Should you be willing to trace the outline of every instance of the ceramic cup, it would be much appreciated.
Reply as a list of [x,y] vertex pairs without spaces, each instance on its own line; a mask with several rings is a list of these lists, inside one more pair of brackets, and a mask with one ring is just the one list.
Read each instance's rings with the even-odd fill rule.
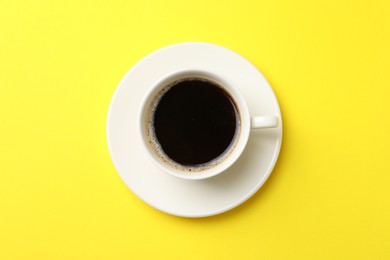
[[[243,152],[247,144],[251,129],[273,128],[278,126],[279,122],[279,118],[273,115],[261,116],[250,116],[248,106],[237,85],[225,75],[210,70],[194,69],[187,69],[173,72],[163,77],[152,85],[142,101],[138,117],[138,133],[143,145],[144,150],[150,159],[161,169],[165,172],[173,176],[184,179],[193,180],[199,180],[215,176],[222,173],[234,164]],[[181,166],[162,156],[161,149],[156,149],[155,145],[151,145],[151,141],[150,132],[151,130],[149,121],[153,112],[151,108],[152,104],[160,94],[164,88],[173,82],[182,80],[187,78],[198,78],[207,80],[216,83],[229,93],[235,104],[239,114],[240,122],[240,126],[236,131],[237,133],[232,142],[223,154],[212,163],[199,167],[193,168],[186,166]]]

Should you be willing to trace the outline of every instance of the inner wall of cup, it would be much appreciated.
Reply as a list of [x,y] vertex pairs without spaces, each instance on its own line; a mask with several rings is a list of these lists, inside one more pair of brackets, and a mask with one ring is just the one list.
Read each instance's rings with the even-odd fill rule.
[[[237,102],[229,90],[224,85],[217,81],[208,77],[194,75],[189,76],[184,76],[162,82],[149,97],[146,103],[146,107],[144,115],[144,133],[147,142],[148,148],[154,156],[157,161],[170,168],[181,172],[190,173],[200,173],[217,167],[222,164],[234,151],[240,137],[242,125],[241,120],[242,116],[241,116]],[[193,79],[209,81],[224,89],[230,96],[236,111],[236,131],[230,144],[221,155],[209,162],[203,164],[193,165],[182,165],[169,158],[164,152],[157,139],[154,128],[154,113],[161,98],[170,88],[180,82],[187,80],[195,80]]]

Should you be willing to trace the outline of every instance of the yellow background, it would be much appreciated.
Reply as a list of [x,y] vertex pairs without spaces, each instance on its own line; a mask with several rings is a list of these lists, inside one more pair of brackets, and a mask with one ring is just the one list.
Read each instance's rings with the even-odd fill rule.
[[[304,1],[271,0],[255,1],[85,1],[8,1],[0,1],[0,259],[390,259],[390,121],[390,5],[388,0],[370,1]],[[249,59],[262,71],[273,87],[281,106],[284,122],[284,139],[279,160],[271,177],[259,192],[243,205],[225,214],[203,219],[185,219],[164,214],[146,205],[130,192],[117,174],[110,159],[106,143],[105,126],[109,102],[116,87],[123,76],[140,58],[161,47],[183,41],[204,41],[219,44],[232,49]]]

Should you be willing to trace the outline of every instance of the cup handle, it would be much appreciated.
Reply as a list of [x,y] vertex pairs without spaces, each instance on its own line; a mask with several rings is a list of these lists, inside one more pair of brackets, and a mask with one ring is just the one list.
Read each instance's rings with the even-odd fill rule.
[[279,124],[279,118],[276,116],[253,116],[255,117],[251,117],[251,128],[254,129],[273,128],[277,127]]

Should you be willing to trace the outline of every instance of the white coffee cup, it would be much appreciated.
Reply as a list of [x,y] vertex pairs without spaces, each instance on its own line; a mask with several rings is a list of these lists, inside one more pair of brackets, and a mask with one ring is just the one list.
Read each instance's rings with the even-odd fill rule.
[[[149,158],[161,169],[170,175],[184,179],[193,180],[198,180],[208,178],[222,173],[234,164],[240,156],[246,147],[251,129],[273,128],[278,126],[279,122],[279,118],[273,115],[261,116],[250,116],[247,104],[237,85],[225,75],[210,70],[194,69],[187,69],[173,72],[167,75],[152,85],[142,101],[138,117],[138,133],[143,145],[145,151]],[[157,151],[155,145],[151,143],[148,124],[152,111],[150,108],[153,101],[159,96],[163,89],[173,82],[187,78],[199,78],[214,82],[223,88],[233,99],[238,111],[240,119],[240,125],[238,134],[234,139],[231,145],[227,148],[222,157],[206,166],[197,168],[195,171],[187,166],[181,166],[173,162],[168,158],[162,158],[161,149]]]

